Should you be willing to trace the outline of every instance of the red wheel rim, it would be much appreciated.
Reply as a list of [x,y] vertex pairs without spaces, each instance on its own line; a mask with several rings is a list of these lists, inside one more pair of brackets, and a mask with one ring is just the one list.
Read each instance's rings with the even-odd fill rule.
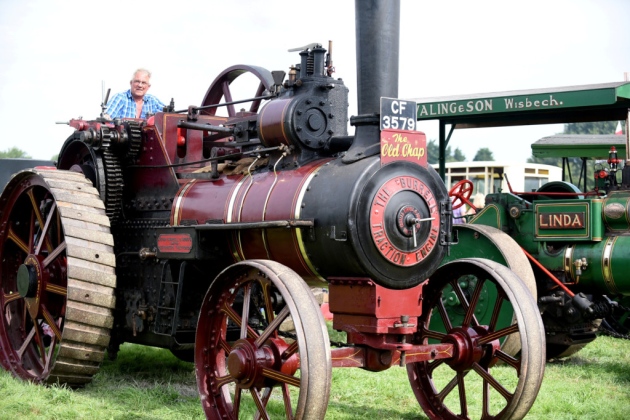
[[[308,288],[295,273],[295,280],[286,283],[287,275],[278,276],[273,270],[253,269],[248,261],[229,268],[214,281],[204,299],[197,331],[195,357],[198,388],[206,417],[210,419],[237,419],[252,411],[256,413],[255,418],[283,417],[288,419],[303,418],[309,413],[314,418],[322,418],[326,410],[331,374],[330,353],[326,328],[318,306]],[[306,297],[308,301],[294,299],[299,295]],[[267,265],[281,266],[266,260]],[[303,290],[296,294],[297,289]]]

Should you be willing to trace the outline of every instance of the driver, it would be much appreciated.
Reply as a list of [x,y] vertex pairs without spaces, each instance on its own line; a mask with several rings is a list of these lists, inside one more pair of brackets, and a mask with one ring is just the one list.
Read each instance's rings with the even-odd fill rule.
[[[452,213],[453,220],[452,224],[462,224],[466,223],[465,215],[463,206],[463,202],[461,206],[457,208],[453,208]],[[455,199],[451,195],[450,200],[452,204],[454,200]]]
[[159,111],[162,111],[165,106],[161,101],[154,96],[147,93],[151,85],[150,82],[151,72],[145,69],[141,68],[134,72],[132,79],[130,81],[130,89],[126,91],[115,94],[109,102],[107,107],[106,116],[112,119],[117,118],[127,118],[146,119],[148,115],[153,114]]

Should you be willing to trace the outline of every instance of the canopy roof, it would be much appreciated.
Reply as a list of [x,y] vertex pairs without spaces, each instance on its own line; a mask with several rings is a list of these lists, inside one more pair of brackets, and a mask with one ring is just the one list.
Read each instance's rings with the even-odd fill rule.
[[494,127],[503,126],[622,120],[626,120],[630,106],[630,81],[588,85],[467,95],[445,97],[416,99],[418,120],[427,120],[436,119],[447,124],[456,124],[456,128]]
[[626,153],[626,137],[623,135],[563,135],[545,136],[531,145],[533,157],[546,158],[551,157],[555,158],[572,157],[602,159],[607,159],[612,145],[616,148],[619,158],[624,157]]
[[[630,110],[630,81],[599,84],[552,88],[433,98],[413,99],[417,104],[417,120],[439,120],[439,174],[444,179],[445,172],[445,150],[454,129],[566,123],[627,120]],[[597,150],[589,150],[584,143],[582,148],[570,151],[564,151],[559,148],[579,146],[577,142],[572,143],[567,138],[563,144],[540,146],[539,153],[545,153],[550,157],[554,152],[558,156],[576,153],[588,153],[578,157],[607,157],[609,148],[602,144],[595,146]],[[630,141],[630,137],[619,139],[622,147],[617,148],[619,157],[623,157],[626,153],[625,143]],[[601,148],[607,149],[604,156],[600,156]],[[447,135],[446,124],[450,124],[450,130]]]

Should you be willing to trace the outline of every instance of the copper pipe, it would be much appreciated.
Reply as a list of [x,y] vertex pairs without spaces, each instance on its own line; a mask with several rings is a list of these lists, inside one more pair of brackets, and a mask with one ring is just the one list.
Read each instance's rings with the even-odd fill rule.
[[528,258],[545,273],[560,287],[572,298],[573,298],[575,294],[569,289],[556,277],[548,270],[541,264],[531,255],[524,249],[522,248],[523,251]]

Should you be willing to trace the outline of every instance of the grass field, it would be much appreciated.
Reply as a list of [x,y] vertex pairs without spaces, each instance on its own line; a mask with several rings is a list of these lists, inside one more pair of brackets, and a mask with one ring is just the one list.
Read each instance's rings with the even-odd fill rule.
[[[166,350],[127,344],[121,347],[118,359],[114,362],[106,361],[92,383],[83,389],[73,391],[60,387],[42,387],[16,380],[4,371],[0,371],[0,419],[179,419],[204,419],[197,395],[193,364],[179,361]],[[620,420],[630,418],[630,342],[601,336],[579,353],[562,361],[548,363],[540,393],[527,419],[593,419]],[[333,382],[326,419],[366,419],[395,420],[426,419],[414,397],[409,385],[405,369],[396,367],[380,373],[372,373],[357,369],[337,369],[333,371]]]

